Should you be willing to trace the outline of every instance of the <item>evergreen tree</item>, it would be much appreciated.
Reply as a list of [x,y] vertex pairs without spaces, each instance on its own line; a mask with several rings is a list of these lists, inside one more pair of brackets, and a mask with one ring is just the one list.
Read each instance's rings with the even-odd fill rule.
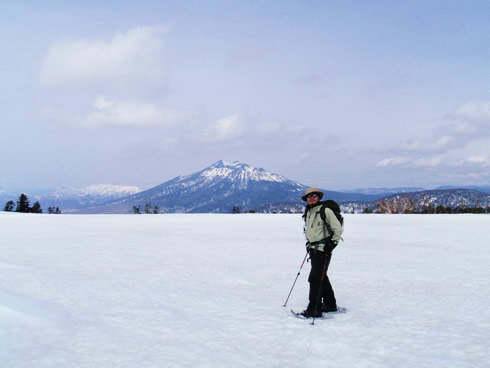
[[19,198],[17,202],[16,212],[19,212],[26,213],[30,212],[30,204],[28,198],[26,194],[22,193]]
[[4,211],[8,211],[9,212],[13,211],[14,205],[15,205],[14,201],[11,200],[9,201],[5,204]]
[[60,211],[59,207],[48,207],[48,213],[51,214],[61,214],[61,209]]
[[43,213],[42,209],[39,202],[40,201],[36,201],[33,205],[30,211],[30,212],[35,213]]

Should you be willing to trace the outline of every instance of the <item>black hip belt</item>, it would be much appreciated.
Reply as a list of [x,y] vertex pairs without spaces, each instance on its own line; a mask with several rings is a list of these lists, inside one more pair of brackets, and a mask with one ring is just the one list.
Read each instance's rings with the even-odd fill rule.
[[330,235],[329,237],[324,238],[318,241],[312,242],[307,241],[306,245],[309,246],[311,246],[309,245],[316,247],[317,249],[319,245],[322,244],[326,244],[331,239]]
[[327,244],[331,239],[331,236],[324,238],[319,241],[311,242],[307,241],[306,246],[308,247],[312,246],[314,248],[315,254],[318,250],[319,245],[323,244]]

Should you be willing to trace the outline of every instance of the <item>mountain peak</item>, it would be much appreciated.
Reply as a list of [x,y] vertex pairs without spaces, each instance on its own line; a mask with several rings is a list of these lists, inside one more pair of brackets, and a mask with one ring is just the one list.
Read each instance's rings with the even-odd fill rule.
[[220,160],[208,167],[210,168],[214,167],[215,168],[236,168],[242,166],[249,166],[238,161],[236,161],[232,162],[223,160]]
[[247,164],[237,161],[231,162],[220,160],[200,172],[200,176],[206,177],[206,181],[212,181],[218,179],[228,179],[235,182],[238,182],[245,186],[248,181],[258,181],[281,182],[288,182],[288,179],[280,175],[269,172],[261,168],[256,168]]

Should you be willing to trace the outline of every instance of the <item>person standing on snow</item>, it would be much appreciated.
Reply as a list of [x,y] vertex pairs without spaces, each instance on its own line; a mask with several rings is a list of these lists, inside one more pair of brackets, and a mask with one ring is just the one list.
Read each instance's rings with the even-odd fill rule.
[[[308,318],[321,317],[323,312],[333,312],[342,311],[337,306],[335,295],[328,277],[327,272],[331,259],[333,250],[337,245],[341,238],[343,231],[342,225],[332,210],[325,206],[324,207],[320,201],[325,194],[316,188],[308,188],[302,198],[303,201],[307,202],[304,215],[305,225],[304,231],[307,239],[307,248],[310,256],[311,264],[311,269],[308,280],[310,285],[309,292],[309,303],[306,310],[299,314]],[[324,210],[324,216],[319,213]]]

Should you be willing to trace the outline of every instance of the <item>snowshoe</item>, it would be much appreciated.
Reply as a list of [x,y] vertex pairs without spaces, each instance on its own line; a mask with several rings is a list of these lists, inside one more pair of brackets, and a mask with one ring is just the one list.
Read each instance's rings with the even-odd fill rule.
[[338,305],[336,309],[330,309],[323,305],[322,307],[322,311],[323,313],[336,314],[346,313],[347,311],[347,309],[343,307],[338,307]]
[[291,313],[296,317],[302,319],[308,319],[312,318],[319,319],[327,319],[334,318],[331,316],[327,316],[325,313],[325,315],[320,312],[313,312],[306,310],[305,310],[302,312],[296,312],[292,309],[291,308]]

